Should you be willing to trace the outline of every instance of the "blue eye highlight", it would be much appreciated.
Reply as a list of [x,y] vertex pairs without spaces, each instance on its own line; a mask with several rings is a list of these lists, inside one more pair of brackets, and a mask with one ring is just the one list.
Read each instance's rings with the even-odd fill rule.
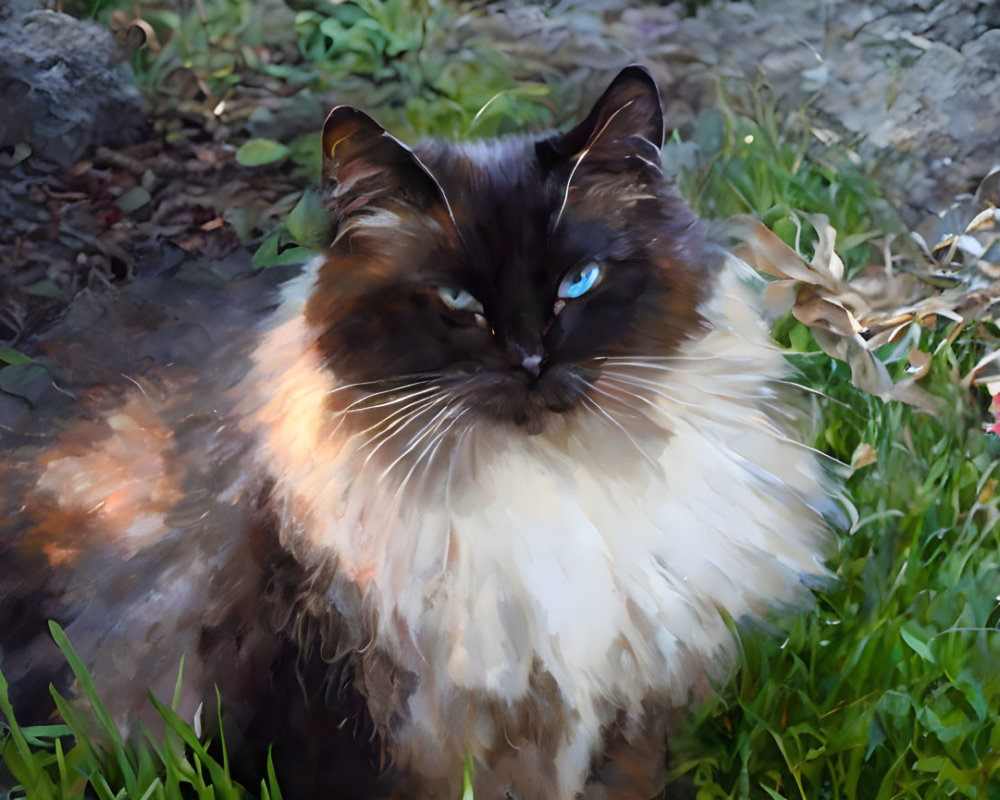
[[602,268],[596,263],[592,262],[583,267],[572,271],[564,277],[558,289],[558,297],[568,299],[578,298],[590,291],[598,282],[602,273]]

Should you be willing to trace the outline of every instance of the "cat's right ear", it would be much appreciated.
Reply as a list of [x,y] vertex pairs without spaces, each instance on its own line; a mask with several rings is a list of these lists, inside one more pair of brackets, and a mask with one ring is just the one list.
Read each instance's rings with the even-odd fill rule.
[[404,144],[392,136],[370,116],[351,106],[343,105],[333,108],[324,124],[322,138],[322,179],[325,192],[332,210],[342,219],[364,208],[403,204],[435,216],[439,213],[453,220],[449,204],[439,183],[414,153]]
[[659,153],[663,140],[663,113],[657,85],[648,70],[638,65],[632,65],[625,68],[615,77],[584,120],[567,133],[559,134],[537,143],[536,152],[542,164],[548,166],[567,161],[579,162],[589,154],[595,154],[589,159],[623,164],[631,157],[638,156],[650,164],[659,164]]

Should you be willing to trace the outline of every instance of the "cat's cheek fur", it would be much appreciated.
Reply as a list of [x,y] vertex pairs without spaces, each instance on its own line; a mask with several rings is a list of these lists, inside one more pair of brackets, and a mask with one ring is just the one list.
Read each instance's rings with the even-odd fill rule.
[[[326,400],[341,384],[320,355],[302,313],[319,261],[291,285],[255,356],[256,365],[241,387],[245,423],[262,443],[259,460],[275,481],[271,502],[284,544],[305,564],[330,564],[330,581],[314,586],[307,607],[372,620],[372,641],[347,643],[380,656],[357,659],[361,685],[379,686],[375,671],[390,668],[416,677],[410,692],[395,709],[369,687],[369,704],[398,764],[420,773],[439,796],[456,796],[466,747],[480,763],[495,765],[479,779],[484,798],[512,787],[519,798],[568,797],[581,789],[604,745],[603,732],[625,715],[625,741],[642,742],[644,720],[687,702],[694,687],[724,671],[733,642],[718,607],[737,618],[800,595],[799,574],[822,571],[814,558],[823,526],[817,509],[825,501],[816,465],[807,449],[786,438],[762,406],[786,367],[734,275],[724,269],[716,291],[698,308],[708,327],[704,334],[683,342],[669,370],[617,369],[656,384],[646,396],[649,413],[613,423],[583,403],[563,415],[552,414],[546,429],[533,436],[482,422],[451,438],[412,481],[365,458],[364,438],[338,423]],[[512,742],[504,721],[535,707],[559,709],[543,738],[555,749],[541,754],[542,740]],[[594,386],[610,396],[621,395],[621,381],[612,377]],[[549,791],[531,788],[539,778]]]

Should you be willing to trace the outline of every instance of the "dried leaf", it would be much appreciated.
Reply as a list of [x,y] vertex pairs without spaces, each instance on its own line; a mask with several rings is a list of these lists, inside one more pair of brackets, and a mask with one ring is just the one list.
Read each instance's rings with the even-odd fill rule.
[[840,337],[822,330],[814,330],[814,338],[823,350],[829,355],[845,362],[851,367],[853,385],[886,401],[895,400],[909,404],[932,414],[937,414],[939,403],[935,397],[919,387],[909,378],[894,384],[884,364],[877,359],[860,336]]
[[991,230],[1000,219],[1000,209],[992,208],[986,208],[976,215],[970,223],[966,226],[965,233],[971,233],[980,230]]
[[841,336],[851,336],[860,332],[863,328],[851,312],[835,301],[817,295],[815,291],[810,288],[803,288],[799,293],[797,300],[792,310],[793,315],[800,321],[812,328],[818,328],[836,333]]
[[798,254],[778,237],[757,220],[747,215],[738,215],[727,220],[727,229],[739,242],[733,249],[734,254],[759,271],[777,278],[797,280],[807,284],[818,284],[832,290],[836,288],[836,283],[825,276],[811,270]]
[[811,266],[815,271],[828,276],[837,282],[842,281],[844,276],[844,264],[835,251],[836,237],[836,231],[830,223],[828,217],[823,214],[806,214],[805,218],[812,224],[817,233],[819,240],[816,246]]
[[930,369],[932,358],[931,354],[921,351],[917,348],[911,348],[908,355],[910,366],[907,370],[908,374],[912,375],[913,380],[917,381],[926,376]]
[[[1000,350],[994,350],[981,358],[963,380],[963,384],[967,386],[971,384],[976,386],[985,385],[989,386],[995,382],[1000,382]],[[997,394],[994,390],[990,389],[991,394]]]
[[766,312],[776,318],[784,314],[794,306],[797,294],[797,283],[790,280],[776,280],[766,284],[761,291],[761,295]]
[[856,470],[872,464],[877,463],[877,452],[869,443],[863,442],[857,446],[857,447],[852,455],[851,462],[852,469]]

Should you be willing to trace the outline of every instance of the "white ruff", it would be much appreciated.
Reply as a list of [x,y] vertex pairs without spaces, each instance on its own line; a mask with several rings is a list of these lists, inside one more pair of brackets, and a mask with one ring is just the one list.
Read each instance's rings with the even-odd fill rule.
[[[719,293],[701,310],[714,327],[661,369],[615,366],[622,373],[653,382],[646,404],[634,399],[633,426],[620,407],[614,417],[628,435],[586,404],[533,436],[493,426],[471,429],[452,450],[442,446],[424,475],[412,479],[401,503],[396,490],[405,470],[379,481],[380,469],[359,469],[359,439],[338,431],[323,402],[338,382],[321,366],[300,312],[312,280],[311,270],[290,285],[244,390],[263,441],[261,463],[277,479],[276,490],[286,512],[283,538],[300,558],[333,553],[379,614],[376,644],[420,678],[409,704],[410,724],[398,734],[402,752],[427,772],[447,775],[459,769],[465,746],[480,757],[503,740],[480,701],[485,695],[513,705],[526,694],[533,665],[551,673],[560,690],[569,726],[555,765],[560,795],[568,796],[580,788],[604,725],[619,708],[638,718],[643,699],[683,705],[695,684],[724,667],[733,642],[717,607],[736,618],[797,596],[800,573],[817,573],[823,525],[815,508],[823,498],[817,466],[807,449],[785,438],[760,406],[775,394],[768,379],[781,376],[787,367],[727,269]],[[614,393],[614,383],[599,381],[598,388]]]

